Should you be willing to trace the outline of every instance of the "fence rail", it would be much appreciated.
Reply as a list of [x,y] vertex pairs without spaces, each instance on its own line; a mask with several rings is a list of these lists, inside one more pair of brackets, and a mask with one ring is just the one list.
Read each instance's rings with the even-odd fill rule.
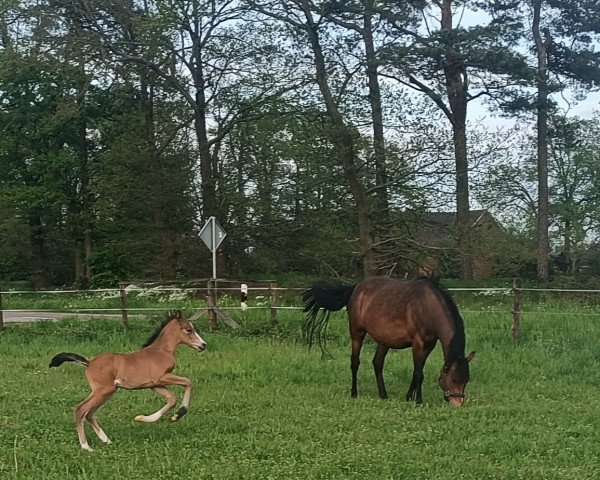
[[[124,327],[129,326],[129,315],[138,312],[162,311],[165,307],[141,307],[129,306],[129,294],[140,292],[166,293],[171,292],[182,292],[204,297],[207,306],[198,310],[194,317],[198,318],[203,314],[208,315],[210,329],[217,329],[217,319],[227,317],[222,311],[269,310],[271,321],[275,324],[278,320],[278,310],[302,310],[302,306],[280,304],[281,293],[289,293],[297,295],[306,290],[307,287],[278,287],[275,282],[267,281],[254,286],[242,282],[207,279],[206,286],[170,286],[158,285],[146,286],[121,283],[118,288],[111,288],[80,290],[14,290],[0,291],[0,331],[4,328],[4,312],[34,312],[81,313],[85,314],[100,313],[120,313]],[[5,297],[13,295],[46,295],[79,294],[91,295],[109,293],[119,300],[119,306],[112,308],[54,308],[33,310],[29,309],[7,309],[3,307]],[[511,333],[514,342],[519,342],[521,335],[521,319],[523,314],[535,313],[522,308],[523,294],[528,292],[537,293],[549,293],[596,294],[600,296],[600,290],[592,289],[529,288],[521,286],[521,282],[515,278],[512,287],[473,287],[447,288],[453,292],[505,293],[512,296],[512,309],[501,310],[512,315]],[[268,304],[263,306],[247,306],[248,292],[260,293],[264,292],[268,298]],[[226,305],[219,301],[220,297],[234,292],[240,294],[240,305]],[[598,313],[578,312],[579,316],[600,316],[600,310]],[[544,312],[545,315],[560,314],[557,312]],[[460,309],[464,312],[475,312],[475,310]],[[494,313],[487,310],[479,313]]]

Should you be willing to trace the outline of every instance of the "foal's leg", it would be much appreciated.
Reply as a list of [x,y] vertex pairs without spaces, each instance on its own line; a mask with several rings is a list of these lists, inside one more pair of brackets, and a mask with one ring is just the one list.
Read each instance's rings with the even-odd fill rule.
[[409,401],[413,400],[419,405],[423,403],[422,398],[422,383],[424,378],[423,369],[427,358],[435,346],[435,342],[425,344],[418,342],[420,343],[414,343],[412,348],[414,369],[413,370],[413,375],[409,389],[406,396],[406,400]]
[[106,444],[110,444],[112,443],[106,434],[100,426],[94,414],[90,413],[86,418],[89,422],[94,430],[100,441]]
[[167,400],[167,404],[159,410],[153,414],[147,416],[141,415],[136,416],[133,420],[140,422],[154,422],[160,419],[166,412],[170,410],[176,405],[177,401],[176,396],[171,392],[167,389],[163,387],[157,387],[152,389]]
[[351,332],[352,340],[351,367],[352,374],[351,397],[356,398],[358,394],[357,387],[357,374],[360,364],[360,353],[366,332],[359,332],[357,333]]
[[380,399],[387,399],[387,394],[384,382],[383,373],[383,369],[385,358],[390,348],[379,344],[378,343],[377,349],[375,355],[373,359],[373,365],[379,393]]
[[171,374],[166,374],[160,380],[161,385],[180,385],[185,388],[183,400],[180,408],[171,418],[172,421],[177,421],[183,417],[189,410],[189,405],[191,396],[192,386],[192,382],[187,378],[178,376]]
[[87,419],[91,424],[101,441],[105,443],[110,443],[110,441],[97,422],[94,417],[95,411],[109,399],[116,390],[116,388],[110,388],[112,389],[98,390],[93,390],[89,396],[75,408],[75,415],[76,427],[81,448],[88,451],[92,451],[87,441],[84,426],[84,420]]

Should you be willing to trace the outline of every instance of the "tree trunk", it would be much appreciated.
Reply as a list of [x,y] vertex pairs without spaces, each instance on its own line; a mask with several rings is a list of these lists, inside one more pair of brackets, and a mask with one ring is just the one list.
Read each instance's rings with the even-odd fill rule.
[[537,278],[544,281],[549,277],[549,203],[548,180],[548,97],[549,93],[547,84],[548,74],[547,63],[548,49],[551,39],[547,31],[543,38],[540,29],[540,21],[542,0],[535,0],[533,4],[534,11],[533,16],[532,31],[536,49],[538,64],[538,72],[537,87],[538,91],[537,106],[537,145],[538,189],[537,232]]
[[90,189],[90,159],[87,132],[88,121],[86,105],[86,99],[90,82],[85,68],[86,62],[82,41],[84,37],[83,30],[77,19],[69,12],[69,27],[73,32],[76,41],[71,40],[67,47],[76,50],[75,54],[77,60],[78,74],[76,102],[78,115],[76,119],[77,129],[77,134],[72,146],[76,157],[78,170],[79,190],[75,189],[71,192],[70,213],[72,224],[71,233],[74,251],[74,275],[75,284],[80,288],[88,287],[91,277],[91,270],[89,264],[89,257],[92,252],[92,233],[93,229],[92,196]]
[[50,277],[48,270],[47,257],[45,246],[44,233],[41,220],[39,215],[31,214],[28,221],[30,229],[31,251],[33,260],[32,279],[33,287],[36,289],[46,289],[51,286]]
[[468,165],[466,139],[466,126],[453,126],[453,137],[455,153],[456,179],[456,205],[457,207],[456,220],[458,239],[458,245],[460,263],[459,276],[463,279],[471,279],[473,275],[473,266],[471,238],[471,228],[472,226],[470,217],[469,194]]
[[[473,274],[472,257],[470,238],[471,229],[470,216],[467,143],[466,130],[468,79],[466,68],[462,60],[454,51],[454,46],[450,43],[445,46],[446,52],[443,65],[446,84],[446,88],[451,114],[455,158],[456,178],[456,217],[458,240],[457,244],[460,262],[460,269],[459,274],[461,279],[471,279]],[[451,32],[453,28],[452,19],[452,0],[444,0],[442,6],[441,24],[444,31]]]
[[154,90],[145,73],[140,71],[140,91],[141,105],[144,121],[144,130],[146,149],[150,165],[150,183],[149,187],[151,191],[149,206],[151,210],[151,214],[153,229],[151,236],[156,239],[155,244],[159,246],[155,253],[155,264],[156,272],[160,278],[172,278],[176,268],[174,244],[171,234],[165,222],[166,208],[166,194],[163,187],[163,168],[161,156],[157,148],[154,109]]
[[569,266],[569,273],[574,274],[574,255],[572,251],[572,240],[571,242],[572,234],[572,228],[570,220],[564,220],[564,232],[563,253]]
[[364,18],[363,39],[365,44],[366,66],[366,74],[368,79],[369,97],[371,108],[373,124],[373,135],[374,143],[373,148],[375,161],[376,181],[376,203],[377,207],[376,218],[381,219],[385,221],[388,217],[388,190],[387,186],[388,178],[386,164],[386,155],[381,95],[378,72],[379,62],[376,55],[373,37],[372,14],[372,0],[366,1],[366,10]]
[[[365,46],[366,66],[366,73],[368,81],[369,95],[373,125],[373,151],[375,163],[376,188],[375,197],[375,211],[373,217],[375,237],[375,245],[389,234],[389,218],[388,179],[386,161],[386,154],[380,86],[378,72],[379,62],[377,58],[373,38],[372,14],[373,0],[366,0],[365,5],[365,12],[362,33]],[[378,266],[376,270],[380,271],[385,261],[381,254],[377,260]]]
[[325,61],[318,35],[317,26],[314,22],[308,2],[303,0],[301,5],[307,21],[306,30],[315,59],[316,79],[325,103],[327,114],[331,121],[330,137],[335,149],[339,163],[343,168],[344,174],[354,198],[359,232],[359,243],[365,277],[375,275],[377,271],[372,245],[373,243],[369,213],[369,208],[366,191],[360,181],[354,158],[353,137],[338,108],[329,86]]

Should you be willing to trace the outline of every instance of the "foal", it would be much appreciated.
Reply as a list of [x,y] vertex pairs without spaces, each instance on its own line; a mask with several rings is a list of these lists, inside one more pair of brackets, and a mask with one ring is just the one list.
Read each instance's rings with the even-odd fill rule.
[[84,419],[88,421],[101,441],[107,444],[111,442],[96,420],[95,413],[115,392],[117,388],[134,389],[143,389],[150,388],[166,399],[167,405],[151,415],[137,415],[134,420],[141,422],[155,422],[176,405],[178,399],[165,387],[171,385],[182,385],[185,389],[181,407],[170,419],[175,422],[187,413],[191,396],[192,382],[187,378],[171,374],[175,366],[175,352],[179,344],[184,344],[201,352],[206,348],[206,344],[195,330],[191,322],[182,319],[180,311],[176,311],[166,320],[139,351],[125,354],[117,353],[104,353],[89,361],[79,355],[72,353],[61,353],[52,358],[49,367],[57,367],[68,360],[86,366],[86,376],[92,391],[88,397],[75,408],[75,421],[81,449],[92,451],[87,441],[84,426]]

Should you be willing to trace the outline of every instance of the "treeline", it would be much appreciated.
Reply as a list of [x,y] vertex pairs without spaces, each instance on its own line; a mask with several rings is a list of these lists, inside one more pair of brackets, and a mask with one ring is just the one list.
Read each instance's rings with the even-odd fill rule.
[[[278,272],[348,276],[414,272],[426,265],[442,274],[471,278],[481,253],[487,254],[490,275],[511,275],[528,271],[544,280],[550,275],[551,252],[559,256],[562,271],[577,272],[598,232],[600,181],[598,121],[566,117],[556,102],[574,89],[580,98],[600,83],[600,55],[593,49],[600,30],[600,7],[596,1],[481,1],[139,0],[6,0],[0,4],[0,280],[31,280],[35,288],[53,285],[102,286],[133,278],[185,278],[211,275],[210,254],[197,236],[206,219],[215,215],[229,234],[219,255],[219,272],[231,275]],[[457,220],[444,244],[429,241],[421,234],[430,211],[455,211]],[[484,101],[495,112],[519,123],[512,130],[490,129],[469,121],[469,103]],[[505,224],[502,233],[482,237],[472,231],[472,209],[489,208]]]

